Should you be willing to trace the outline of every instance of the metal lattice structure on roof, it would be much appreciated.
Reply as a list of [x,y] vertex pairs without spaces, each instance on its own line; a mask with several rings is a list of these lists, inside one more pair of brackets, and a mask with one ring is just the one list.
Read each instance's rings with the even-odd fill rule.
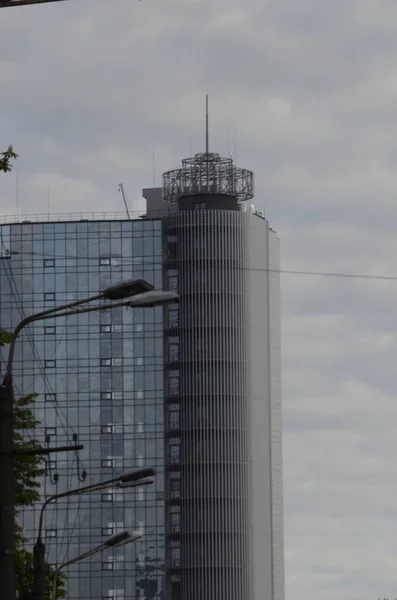
[[235,197],[239,203],[245,202],[253,198],[253,171],[235,166],[232,158],[222,157],[216,153],[200,153],[182,160],[182,168],[168,171],[163,174],[163,197],[166,202],[175,203],[183,196],[208,194],[215,195],[226,195]]

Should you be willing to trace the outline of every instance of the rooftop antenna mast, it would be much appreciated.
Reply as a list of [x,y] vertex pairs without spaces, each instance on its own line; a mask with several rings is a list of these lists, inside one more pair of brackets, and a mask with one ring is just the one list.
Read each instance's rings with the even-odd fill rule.
[[206,147],[206,173],[207,193],[209,190],[210,175],[209,172],[209,130],[208,99],[208,93],[206,96],[206,141],[205,139]]
[[207,156],[209,152],[209,123],[208,104],[208,93],[206,96],[206,152]]
[[128,208],[126,197],[125,195],[123,183],[120,183],[119,186],[118,190],[122,193],[122,195],[125,207],[128,219],[130,220],[131,219],[130,214]]

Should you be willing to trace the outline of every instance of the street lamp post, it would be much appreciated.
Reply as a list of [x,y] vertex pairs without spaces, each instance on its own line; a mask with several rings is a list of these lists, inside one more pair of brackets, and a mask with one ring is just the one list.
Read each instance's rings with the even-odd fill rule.
[[111,488],[118,488],[123,489],[150,484],[154,482],[155,468],[146,467],[128,471],[113,479],[71,490],[58,494],[49,497],[43,504],[40,511],[37,540],[34,546],[33,555],[33,600],[45,600],[45,578],[46,574],[45,563],[45,545],[42,540],[42,536],[44,512],[48,504],[55,502],[60,499],[84,494]]
[[[14,529],[15,505],[14,461],[13,446],[14,434],[12,368],[16,341],[21,330],[28,325],[36,321],[57,318],[123,306],[134,307],[154,306],[178,301],[178,295],[171,292],[165,292],[161,290],[153,291],[153,286],[143,279],[121,282],[109,287],[98,295],[35,314],[25,318],[17,325],[13,332],[8,355],[7,368],[0,390],[0,538],[0,580],[2,588],[2,600],[15,600],[15,533]],[[99,299],[122,300],[111,304],[105,304],[87,308],[80,306]],[[125,299],[132,296],[136,296],[131,300]]]
[[54,579],[51,600],[56,600],[57,582],[60,571],[67,566],[78,562],[97,553],[107,549],[108,548],[121,546],[141,538],[144,534],[141,532],[133,532],[123,531],[112,536],[98,546],[66,562],[57,567],[54,574]]

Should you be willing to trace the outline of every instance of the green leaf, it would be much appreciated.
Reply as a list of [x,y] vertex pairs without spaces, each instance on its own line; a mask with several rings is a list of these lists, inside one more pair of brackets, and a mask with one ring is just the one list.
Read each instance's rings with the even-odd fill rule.
[[9,145],[8,149],[4,152],[0,154],[1,158],[0,159],[0,171],[6,172],[10,172],[12,170],[11,161],[18,158],[18,155],[14,152],[13,147],[12,145]]
[[[14,471],[16,498],[16,512],[15,516],[16,538],[16,583],[18,600],[31,600],[33,592],[33,554],[27,547],[27,540],[18,521],[19,511],[23,506],[30,506],[42,500],[39,493],[40,485],[38,479],[46,473],[44,455],[25,455],[17,454],[14,460]],[[31,394],[14,400],[14,449],[18,452],[29,450],[38,450],[43,447],[34,439],[25,439],[24,434],[30,430],[34,436],[34,431],[40,424],[33,414],[33,408],[37,395]],[[53,568],[48,568],[46,580],[46,600],[50,600],[54,578],[54,572]],[[60,574],[57,585],[57,598],[65,598],[65,574]],[[0,347],[10,343],[13,335],[0,328]],[[16,158],[11,146],[11,153],[10,158]]]

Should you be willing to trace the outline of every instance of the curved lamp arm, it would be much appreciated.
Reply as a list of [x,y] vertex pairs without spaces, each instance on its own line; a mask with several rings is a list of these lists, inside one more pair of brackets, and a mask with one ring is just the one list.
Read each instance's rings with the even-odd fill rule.
[[41,508],[40,513],[38,531],[38,536],[37,541],[40,542],[41,540],[44,516],[44,512],[48,504],[63,498],[74,496],[96,491],[100,491],[112,485],[114,485],[120,480],[117,478],[79,488],[50,496],[43,504]]
[[54,574],[54,580],[52,594],[52,600],[56,600],[56,592],[58,577],[61,570],[67,566],[76,563],[97,553],[109,548],[124,545],[139,539],[143,536],[142,532],[136,532],[124,531],[110,537],[98,546],[78,556],[71,559],[57,567]]
[[32,322],[74,315],[103,310],[111,308],[115,308],[128,305],[126,301],[92,307],[83,309],[68,310],[69,306],[74,306],[88,302],[89,300],[87,299],[71,305],[66,305],[59,308],[29,316],[22,320],[13,331],[8,356],[6,373],[3,381],[3,385],[10,385],[12,378],[12,368],[16,341],[21,330]]

